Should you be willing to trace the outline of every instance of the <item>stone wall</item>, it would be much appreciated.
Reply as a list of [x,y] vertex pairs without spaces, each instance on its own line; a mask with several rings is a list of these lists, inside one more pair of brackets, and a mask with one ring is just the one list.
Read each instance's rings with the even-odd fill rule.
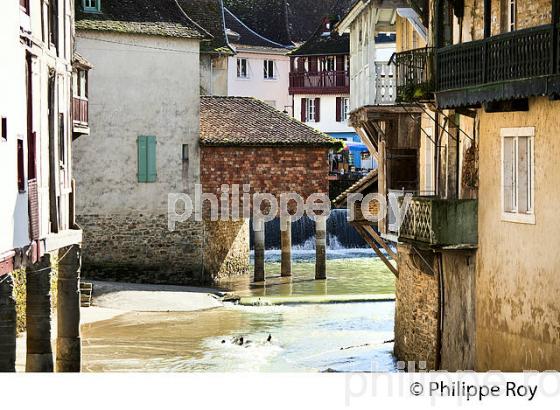
[[313,193],[328,193],[328,165],[327,156],[328,148],[324,147],[230,147],[202,146],[201,151],[201,181],[204,192],[218,192],[222,184],[250,184],[253,192],[270,193],[276,195],[286,192],[296,192],[306,197]]
[[205,281],[202,266],[203,222],[185,222],[177,225],[174,233],[168,230],[167,215],[140,214],[131,212],[125,215],[116,214],[110,215],[78,215],[78,224],[84,229],[83,244],[83,266],[82,271],[85,278],[144,283],[191,284]]
[[[414,361],[418,369],[419,362],[426,362],[427,370],[436,370],[439,365],[439,291],[438,269],[435,255],[431,252],[422,252],[422,256],[426,262],[421,259],[409,245],[398,244],[399,264],[399,276],[396,282],[396,306],[395,329],[395,354],[400,361]],[[429,268],[425,263],[429,263]]]

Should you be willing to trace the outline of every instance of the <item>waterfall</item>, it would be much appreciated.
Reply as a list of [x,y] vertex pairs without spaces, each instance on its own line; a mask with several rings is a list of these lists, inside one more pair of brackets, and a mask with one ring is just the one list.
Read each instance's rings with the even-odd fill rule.
[[[337,250],[363,248],[368,248],[368,246],[362,238],[348,222],[346,209],[334,209],[331,213],[327,221],[327,245],[329,250]],[[292,223],[292,246],[294,250],[315,250],[315,223],[309,217],[305,216],[300,219]],[[265,226],[266,236],[265,243],[266,249],[280,249],[280,222],[278,217],[277,219],[267,222]],[[251,249],[253,249],[253,239],[251,234]]]

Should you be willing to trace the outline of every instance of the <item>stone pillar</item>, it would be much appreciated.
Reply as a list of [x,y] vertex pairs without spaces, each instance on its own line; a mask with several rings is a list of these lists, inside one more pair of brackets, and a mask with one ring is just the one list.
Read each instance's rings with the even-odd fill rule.
[[60,260],[59,258],[57,316],[57,343],[56,366],[57,372],[79,372],[81,369],[81,349],[80,326],[80,295],[79,286],[81,263],[81,249],[79,245],[73,245],[59,250]]
[[261,282],[265,280],[265,225],[263,221],[253,220],[254,238],[254,253],[255,257],[254,268],[254,282]]
[[326,216],[318,216],[315,218],[316,230],[316,253],[315,276],[315,280],[321,280],[326,279]]
[[26,372],[53,372],[53,357],[51,341],[51,262],[50,255],[46,254],[36,263],[30,266],[26,270],[26,319],[27,337]]
[[11,274],[5,274],[0,276],[0,372],[15,372],[16,348],[16,304],[13,295],[13,279]]
[[281,241],[281,277],[292,277],[292,270],[291,249],[292,245],[291,230],[291,220],[289,219],[283,223],[281,222]]

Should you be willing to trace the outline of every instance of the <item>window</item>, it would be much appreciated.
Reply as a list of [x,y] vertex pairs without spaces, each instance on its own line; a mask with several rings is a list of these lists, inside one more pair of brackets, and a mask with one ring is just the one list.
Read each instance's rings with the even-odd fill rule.
[[516,28],[516,0],[507,0],[508,4],[508,31],[514,31]]
[[7,117],[2,117],[0,123],[0,134],[2,139],[7,140]]
[[525,128],[509,128],[501,130],[502,144],[502,220],[511,222],[530,223],[535,223],[534,206],[534,128],[529,127]]
[[83,10],[86,12],[100,12],[101,8],[100,9],[100,4],[101,0],[82,0],[83,4]]
[[349,98],[342,98],[341,103],[342,104],[341,109],[341,116],[342,122],[346,122],[347,121],[349,116],[350,106]]
[[25,192],[25,185],[24,162],[24,141],[18,138],[17,141],[17,180],[18,188],[19,192]]
[[59,122],[58,126],[59,136],[58,134],[59,140],[59,145],[58,143],[59,151],[59,161],[61,165],[62,166],[66,164],[66,152],[65,129],[65,118],[63,113],[59,113]]
[[156,152],[156,136],[139,136],[137,141],[138,157],[138,182],[145,183],[156,182],[157,175]]
[[315,100],[311,98],[309,99],[307,99],[307,106],[306,110],[307,114],[306,122],[311,122],[315,121]]
[[276,75],[275,64],[273,60],[264,60],[264,79],[268,79],[272,80],[277,78]]
[[237,61],[237,77],[240,78],[248,78],[248,60],[244,58],[238,58]]

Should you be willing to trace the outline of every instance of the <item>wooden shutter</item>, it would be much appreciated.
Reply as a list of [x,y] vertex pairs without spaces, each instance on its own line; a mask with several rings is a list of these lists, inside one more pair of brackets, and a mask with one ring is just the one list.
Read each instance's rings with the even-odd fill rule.
[[342,98],[340,97],[336,97],[336,120],[337,122],[341,122],[342,120]]
[[138,182],[155,182],[157,177],[156,147],[156,137],[152,136],[139,136],[137,141],[138,145]]
[[307,98],[301,98],[301,120],[302,122],[306,122],[307,118]]
[[24,145],[23,140],[17,138],[17,176],[18,190],[21,192],[25,192],[25,186],[24,163]]
[[315,98],[315,122],[320,122],[320,98]]
[[147,182],[155,182],[157,178],[157,171],[156,150],[157,141],[156,143],[156,137],[150,135],[147,139]]

